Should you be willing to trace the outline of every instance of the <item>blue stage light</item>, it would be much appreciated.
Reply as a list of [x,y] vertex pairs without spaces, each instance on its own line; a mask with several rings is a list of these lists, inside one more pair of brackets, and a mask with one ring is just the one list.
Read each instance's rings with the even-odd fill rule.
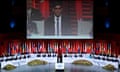
[[110,24],[109,19],[106,19],[105,24],[105,28],[108,28],[106,29],[110,28]]
[[15,27],[15,23],[13,19],[10,23],[10,28],[14,28]]

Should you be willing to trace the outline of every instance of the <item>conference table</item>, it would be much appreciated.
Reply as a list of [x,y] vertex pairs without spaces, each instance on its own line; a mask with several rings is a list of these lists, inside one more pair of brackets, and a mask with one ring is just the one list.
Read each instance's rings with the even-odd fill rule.
[[[8,64],[11,64],[15,66],[19,66],[24,65],[33,60],[37,59],[47,61],[49,63],[56,63],[57,61],[57,55],[59,54],[55,53],[34,53],[32,54],[25,54],[17,55],[0,57],[0,64],[1,68],[2,68]],[[91,62],[92,62],[93,65],[96,65],[102,67],[109,64],[113,65],[117,70],[119,67],[120,62],[120,58],[116,57],[105,56],[101,55],[95,55],[94,53],[94,55],[82,53],[72,54],[72,53],[70,54],[62,54],[63,62],[64,63],[71,63],[75,61],[76,60],[87,60]]]

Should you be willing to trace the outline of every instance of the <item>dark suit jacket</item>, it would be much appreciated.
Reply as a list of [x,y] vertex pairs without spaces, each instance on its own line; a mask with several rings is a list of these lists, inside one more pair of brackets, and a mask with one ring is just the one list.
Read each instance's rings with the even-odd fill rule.
[[[61,30],[62,34],[63,35],[72,35],[72,28],[71,19],[66,16],[67,17],[63,16],[62,15],[61,21],[62,19],[61,24],[61,28],[62,32]],[[54,16],[50,16],[45,22],[44,29],[45,35],[54,35],[55,33],[54,20]]]

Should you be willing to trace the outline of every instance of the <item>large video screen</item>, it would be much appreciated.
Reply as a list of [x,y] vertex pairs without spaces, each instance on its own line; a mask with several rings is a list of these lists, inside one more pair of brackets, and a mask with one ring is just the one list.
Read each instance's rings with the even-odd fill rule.
[[93,39],[93,0],[60,0],[27,0],[27,4],[26,8],[27,16],[26,35],[27,39]]

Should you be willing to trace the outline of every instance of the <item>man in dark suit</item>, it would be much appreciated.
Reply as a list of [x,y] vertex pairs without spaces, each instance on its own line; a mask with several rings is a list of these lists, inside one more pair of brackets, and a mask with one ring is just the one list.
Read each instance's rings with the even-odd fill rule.
[[53,15],[50,16],[45,22],[44,29],[44,33],[45,35],[49,35],[53,36],[54,35],[58,36],[63,35],[68,35],[66,36],[72,35],[72,29],[71,20],[67,15],[63,15],[62,12],[62,6],[60,4],[56,4],[52,10],[53,11]]

